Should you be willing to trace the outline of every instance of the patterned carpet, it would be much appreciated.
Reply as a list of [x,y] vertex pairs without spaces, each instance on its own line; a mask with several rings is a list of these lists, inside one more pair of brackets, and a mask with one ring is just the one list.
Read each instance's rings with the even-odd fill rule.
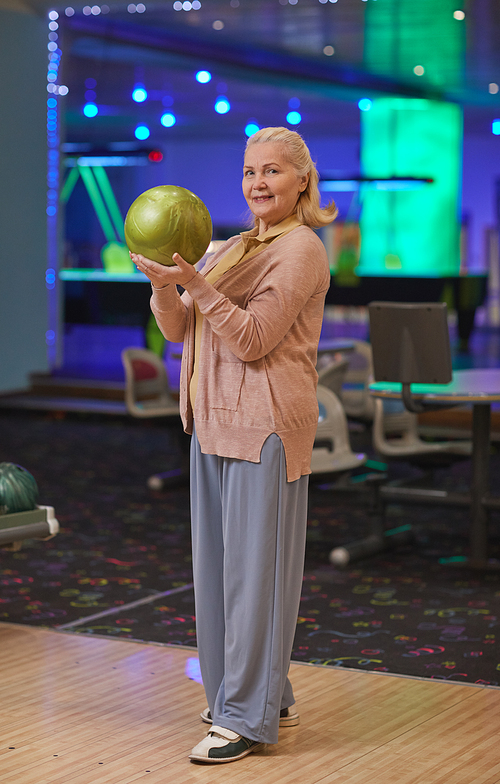
[[[145,480],[151,474],[176,468],[189,442],[176,425],[150,421],[140,422],[124,418],[23,412],[0,412],[0,461],[18,462],[34,474],[40,489],[40,503],[54,506],[62,531],[49,542],[28,541],[18,553],[0,549],[0,621],[60,628],[72,633],[104,635],[195,647],[196,638],[191,568],[188,491],[185,486],[159,492],[148,489]],[[449,563],[468,552],[468,518],[465,510],[389,506],[387,514],[390,525],[413,524],[416,542],[358,563],[344,572],[332,567],[328,558],[331,548],[362,536],[368,531],[370,512],[367,498],[361,492],[337,493],[324,486],[311,486],[305,580],[293,654],[296,661],[500,686],[500,653],[496,638],[500,608],[500,572],[474,572]],[[471,467],[467,461],[435,472],[436,485],[463,490]],[[493,514],[490,533],[491,557],[500,553],[499,516]],[[358,451],[369,446],[367,432],[352,432],[353,447]],[[391,476],[415,475],[416,470],[401,464],[390,468]],[[499,476],[500,454],[492,453],[492,476]]]

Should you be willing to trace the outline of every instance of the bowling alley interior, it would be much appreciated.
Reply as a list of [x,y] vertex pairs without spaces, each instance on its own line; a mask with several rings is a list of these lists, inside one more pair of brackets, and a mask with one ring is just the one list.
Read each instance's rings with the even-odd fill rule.
[[[0,779],[3,784],[77,784],[299,782],[303,784],[497,784],[500,780],[500,341],[500,4],[495,0],[113,0],[99,5],[65,5],[42,0],[0,0],[0,138],[2,185],[0,193],[0,653]],[[318,171],[321,205],[336,202],[337,219],[316,231],[331,269],[316,357],[318,418],[309,478],[304,576],[289,672],[301,723],[280,728],[278,740],[227,766],[196,764],[187,755],[208,729],[199,716],[206,706],[198,655],[191,544],[190,441],[180,417],[182,343],[166,341],[151,311],[151,283],[129,258],[131,207],[142,194],[163,185],[188,190],[209,213],[212,229],[205,242],[195,221],[190,235],[202,243],[197,270],[229,239],[254,225],[241,188],[244,148],[251,135],[266,127],[284,127],[302,135]]]

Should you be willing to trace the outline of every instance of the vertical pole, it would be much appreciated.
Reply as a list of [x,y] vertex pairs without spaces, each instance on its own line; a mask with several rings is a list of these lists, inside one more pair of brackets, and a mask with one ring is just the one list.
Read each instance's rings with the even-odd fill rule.
[[482,501],[489,488],[489,461],[490,439],[490,420],[491,408],[490,404],[484,404],[476,403],[473,407],[473,444],[471,494],[471,524],[470,533],[471,565],[479,566],[485,563],[487,559],[488,531],[488,513]]

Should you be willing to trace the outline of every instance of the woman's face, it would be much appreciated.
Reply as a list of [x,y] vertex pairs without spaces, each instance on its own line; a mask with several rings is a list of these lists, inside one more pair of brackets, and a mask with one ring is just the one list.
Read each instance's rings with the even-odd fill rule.
[[279,223],[294,212],[300,191],[304,191],[307,185],[308,175],[299,177],[292,166],[284,157],[282,145],[278,142],[265,142],[252,144],[246,152],[244,162],[242,188],[243,194],[252,213],[260,222],[260,232],[266,231],[270,227]]

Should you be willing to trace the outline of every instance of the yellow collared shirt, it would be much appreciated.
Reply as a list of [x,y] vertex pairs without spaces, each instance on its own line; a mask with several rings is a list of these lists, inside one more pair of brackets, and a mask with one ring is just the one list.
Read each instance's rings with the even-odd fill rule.
[[[241,262],[253,256],[271,244],[276,239],[301,225],[295,213],[259,235],[257,227],[253,229],[240,234],[241,240],[235,244],[205,276],[207,281],[212,285],[220,279],[224,273]],[[195,300],[194,304],[195,322],[195,339],[193,372],[190,383],[190,398],[193,411],[198,383],[201,336],[204,318]]]

